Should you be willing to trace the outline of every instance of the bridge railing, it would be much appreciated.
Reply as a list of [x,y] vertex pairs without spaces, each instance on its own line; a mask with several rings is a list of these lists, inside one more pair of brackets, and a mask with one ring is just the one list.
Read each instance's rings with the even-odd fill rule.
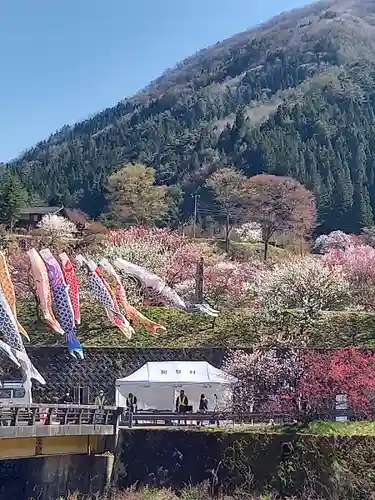
[[[302,422],[306,421],[306,415],[302,414],[278,413],[271,414],[267,413],[252,412],[239,414],[231,412],[182,413],[169,412],[140,411],[135,413],[127,413],[122,416],[121,425],[131,427],[135,424],[141,426],[169,426],[177,423],[180,425],[186,423],[194,424],[207,423],[214,424],[218,426],[222,423],[243,424],[262,424],[266,423],[279,424],[291,424],[295,422]],[[310,420],[316,419],[321,420],[334,420],[338,417],[350,419],[352,416],[351,412],[347,410],[333,410],[320,415],[315,414]]]
[[36,405],[8,405],[0,406],[0,426],[22,426],[45,425],[117,425],[118,417],[118,408],[106,406],[101,408],[90,405],[73,405],[69,404],[65,405],[53,404],[48,405],[42,404]]
[[[284,413],[267,414],[251,412],[240,414],[228,412],[187,413],[181,414],[165,411],[141,411],[134,413],[124,412],[123,409],[112,406],[107,406],[100,408],[93,405],[53,404],[43,404],[21,405],[14,404],[0,406],[0,426],[67,425],[112,425],[117,427],[121,418],[123,425],[131,427],[135,424],[144,426],[167,425],[184,422],[197,423],[209,422],[218,425],[222,422],[241,423],[266,423],[271,421],[276,424],[286,424],[295,421],[306,421],[306,415],[292,415]],[[352,418],[351,412],[346,410],[329,411],[323,415],[314,415],[313,419],[334,420],[338,417]]]

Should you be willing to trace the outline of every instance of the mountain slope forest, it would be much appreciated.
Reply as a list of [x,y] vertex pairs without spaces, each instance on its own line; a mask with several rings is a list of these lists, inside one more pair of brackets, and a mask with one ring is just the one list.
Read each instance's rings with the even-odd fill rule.
[[235,36],[199,52],[165,73],[136,95],[74,126],[67,126],[26,152],[10,164],[19,174],[26,187],[51,204],[59,203],[78,207],[94,218],[106,211],[105,193],[107,177],[125,163],[136,162],[155,167],[157,184],[168,185],[172,206],[167,219],[173,223],[188,218],[192,212],[192,194],[198,193],[208,213],[215,213],[214,202],[204,182],[214,171],[224,166],[235,166],[248,176],[263,172],[294,177],[314,192],[317,198],[319,231],[326,232],[336,229],[354,232],[373,224],[375,209],[375,0],[328,0],[283,14],[261,26]]

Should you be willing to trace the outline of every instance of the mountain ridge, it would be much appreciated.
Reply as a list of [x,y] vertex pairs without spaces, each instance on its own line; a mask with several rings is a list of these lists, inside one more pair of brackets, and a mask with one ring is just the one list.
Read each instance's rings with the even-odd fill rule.
[[[104,190],[107,176],[126,162],[141,162],[156,169],[158,183],[177,187],[180,192],[175,198],[177,218],[186,218],[190,213],[190,193],[200,190],[206,202],[210,203],[209,195],[204,188],[204,181],[211,172],[223,165],[233,165],[250,175],[263,171],[294,176],[313,190],[318,197],[321,222],[331,229],[342,223],[332,217],[333,201],[323,201],[337,184],[337,173],[330,175],[315,166],[312,174],[309,156],[314,152],[319,158],[329,153],[332,163],[345,161],[349,164],[349,198],[357,179],[357,169],[352,160],[354,153],[346,139],[348,115],[343,106],[348,91],[355,101],[372,99],[372,72],[375,61],[375,0],[325,0],[279,15],[269,21],[202,50],[168,70],[135,95],[75,125],[65,127],[11,162],[11,167],[17,171],[26,185],[51,203],[57,201],[82,208],[95,218],[105,210]],[[372,170],[367,166],[360,176],[358,197],[365,199],[366,225],[373,217],[375,199],[372,195]],[[300,144],[288,161],[284,152],[291,133],[286,122],[280,126],[281,114],[288,115]],[[372,162],[371,123],[358,121],[358,133],[366,126],[366,160]],[[335,128],[335,134],[328,131],[311,134],[316,125],[314,119]],[[333,122],[323,102],[340,112],[340,118]],[[365,221],[351,212],[353,230],[362,227]],[[339,138],[343,152],[334,158],[331,151]],[[354,113],[373,113],[363,103],[355,107]],[[275,147],[280,158],[285,156],[284,166],[276,165],[273,156]],[[307,134],[301,121],[309,121],[311,130]],[[320,115],[310,109],[319,101]],[[332,170],[332,165],[325,162],[327,170]],[[333,220],[326,225],[327,217]]]

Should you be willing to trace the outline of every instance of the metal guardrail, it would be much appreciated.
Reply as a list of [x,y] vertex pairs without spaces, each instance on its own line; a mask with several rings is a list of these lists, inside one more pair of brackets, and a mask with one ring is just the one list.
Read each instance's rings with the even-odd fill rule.
[[[223,412],[191,413],[180,413],[164,411],[139,411],[135,413],[129,412],[124,413],[124,409],[111,406],[100,408],[93,405],[53,404],[43,404],[21,405],[12,404],[0,406],[0,426],[22,426],[45,425],[112,425],[117,427],[120,421],[124,425],[132,428],[134,424],[145,426],[172,425],[181,422],[200,423],[207,422],[219,426],[220,422],[243,423],[250,423],[254,424],[265,423],[285,424],[296,422],[306,421],[306,415],[289,414],[285,413],[245,413]],[[350,411],[334,410],[321,415],[311,415],[310,419],[333,420],[337,417],[345,417],[349,419],[353,416]]]
[[[121,422],[122,425],[132,428],[134,424],[144,426],[170,426],[176,424],[181,425],[181,422],[199,424],[204,422],[218,426],[223,422],[230,422],[236,424],[241,423],[262,424],[266,423],[281,424],[289,424],[306,421],[307,416],[304,414],[276,413],[272,414],[268,413],[247,413],[219,412],[195,413],[185,413],[148,411],[150,412],[138,411],[140,412],[132,413],[127,412]],[[339,411],[335,410],[321,415],[316,414],[311,416],[310,420],[314,419],[327,420],[334,420],[338,417],[345,417],[350,419],[352,415],[347,411]]]
[[219,426],[220,422],[245,423],[262,423],[269,422],[270,418],[276,423],[291,423],[294,419],[292,416],[284,414],[276,414],[271,417],[264,414],[256,413],[241,414],[217,412],[197,413],[156,412],[139,412],[135,413],[127,413],[121,423],[126,426],[131,427],[135,424],[145,426],[158,426],[162,425],[166,426],[170,426],[177,422],[180,426],[182,422],[186,422],[199,424],[205,422]]
[[99,408],[92,405],[72,405],[68,404],[64,405],[54,404],[49,405],[40,404],[36,405],[6,405],[0,406],[0,426],[22,426],[45,425],[51,425],[55,424],[64,425],[117,425],[119,413],[118,407],[107,407]]

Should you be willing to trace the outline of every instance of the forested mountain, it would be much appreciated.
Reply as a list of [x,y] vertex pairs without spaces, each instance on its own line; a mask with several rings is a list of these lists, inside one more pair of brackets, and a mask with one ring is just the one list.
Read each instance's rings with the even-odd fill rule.
[[191,213],[192,193],[200,192],[202,202],[209,207],[212,202],[203,184],[208,175],[222,166],[236,166],[249,176],[262,172],[292,176],[314,191],[318,199],[320,229],[326,231],[339,228],[353,232],[372,223],[375,210],[375,0],[332,0],[317,3],[279,16],[257,28],[240,34],[199,52],[167,72],[136,95],[72,127],[65,127],[18,158],[12,164],[28,187],[50,203],[62,202],[67,205],[79,207],[95,218],[105,209],[104,191],[108,175],[124,163],[136,162],[155,167],[157,174],[157,183],[171,186],[170,193],[175,205],[168,216],[176,219],[186,217]]

